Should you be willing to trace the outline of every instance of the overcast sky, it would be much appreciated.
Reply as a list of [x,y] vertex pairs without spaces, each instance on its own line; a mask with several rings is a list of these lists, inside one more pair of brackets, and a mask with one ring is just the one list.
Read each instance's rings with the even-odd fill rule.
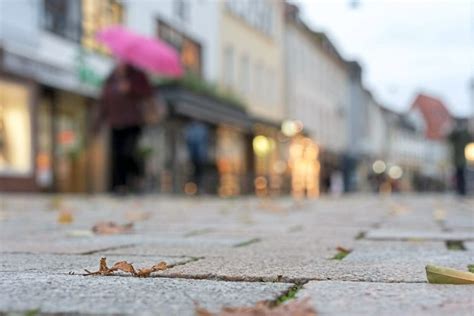
[[456,115],[467,115],[471,112],[469,94],[469,78],[474,76],[474,0],[361,0],[356,8],[351,7],[352,0],[296,0],[302,9],[304,20],[315,29],[325,31],[345,58],[359,60],[363,66],[365,83],[383,105],[398,110],[406,109],[418,91],[423,91],[439,97],[447,104],[451,112]]

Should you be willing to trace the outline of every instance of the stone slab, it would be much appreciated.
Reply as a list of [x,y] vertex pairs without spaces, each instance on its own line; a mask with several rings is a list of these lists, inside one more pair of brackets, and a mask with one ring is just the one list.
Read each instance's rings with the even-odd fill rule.
[[464,231],[444,232],[440,230],[438,231],[434,230],[430,231],[426,230],[414,230],[392,229],[384,229],[378,229],[372,230],[367,233],[365,237],[366,239],[379,240],[470,240],[470,241],[474,240],[474,231]]
[[436,315],[473,315],[474,307],[474,291],[473,286],[419,284],[413,283],[381,283],[359,282],[325,281],[313,281],[304,285],[303,289],[297,293],[297,298],[309,297],[319,315],[391,315],[395,316],[402,315],[425,315],[429,316]]
[[195,315],[195,308],[197,304],[215,313],[225,306],[251,306],[260,301],[274,300],[292,285],[283,283],[231,282],[158,278],[106,277],[87,277],[72,275],[46,275],[35,273],[0,273],[0,311],[17,312],[23,312],[36,309],[43,313],[73,313],[110,315],[114,314],[139,315],[151,315],[188,316]]
[[373,249],[364,248],[356,249],[341,261],[330,259],[335,255],[335,251],[330,255],[326,252],[314,252],[286,253],[277,249],[272,252],[245,252],[228,254],[224,256],[207,257],[201,260],[173,268],[164,272],[165,275],[183,277],[206,278],[214,278],[234,280],[258,280],[269,281],[282,280],[296,282],[307,280],[335,280],[385,282],[426,282],[425,267],[428,264],[442,265],[464,270],[468,264],[474,262],[474,252],[441,250],[434,248],[422,250],[415,248],[411,249],[407,248],[377,248]]
[[50,274],[72,273],[77,274],[83,274],[85,269],[92,271],[98,270],[99,266],[99,260],[102,256],[106,256],[108,267],[112,266],[115,262],[122,261],[126,261],[131,263],[137,268],[150,267],[157,263],[164,261],[169,265],[183,264],[195,260],[188,257],[147,256],[128,255],[124,256],[99,254],[93,255],[60,255],[44,254],[40,255],[32,254],[10,254],[0,259],[0,272],[34,272]]

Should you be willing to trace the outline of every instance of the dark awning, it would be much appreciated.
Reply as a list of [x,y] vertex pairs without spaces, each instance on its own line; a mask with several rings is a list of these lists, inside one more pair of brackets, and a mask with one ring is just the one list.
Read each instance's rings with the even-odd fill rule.
[[226,103],[212,97],[198,94],[179,86],[172,87],[162,87],[158,88],[158,92],[161,97],[165,99],[169,106],[170,113],[173,115],[180,115],[204,121],[213,124],[226,124],[247,130],[252,128],[254,121],[246,112],[244,109],[236,105]]

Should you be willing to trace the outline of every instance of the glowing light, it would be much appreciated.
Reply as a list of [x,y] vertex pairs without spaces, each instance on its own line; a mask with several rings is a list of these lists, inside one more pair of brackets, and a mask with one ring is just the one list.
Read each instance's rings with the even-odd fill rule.
[[297,128],[293,121],[289,120],[285,120],[282,124],[281,129],[282,132],[285,136],[290,137],[294,136],[296,133]]
[[372,166],[373,171],[377,174],[381,174],[385,172],[386,168],[386,166],[385,162],[381,160],[378,160],[374,162]]
[[466,160],[472,163],[474,162],[474,142],[467,144],[464,151]]
[[301,121],[285,120],[282,124],[281,129],[282,133],[286,136],[288,137],[292,137],[301,132],[304,126],[302,122]]
[[390,177],[391,178],[395,180],[402,178],[403,172],[402,168],[396,165],[391,167],[390,168],[388,172],[388,173]]
[[262,135],[257,135],[253,140],[253,147],[254,151],[257,156],[264,156],[268,154],[268,153],[271,149],[272,144],[270,142],[268,138]]

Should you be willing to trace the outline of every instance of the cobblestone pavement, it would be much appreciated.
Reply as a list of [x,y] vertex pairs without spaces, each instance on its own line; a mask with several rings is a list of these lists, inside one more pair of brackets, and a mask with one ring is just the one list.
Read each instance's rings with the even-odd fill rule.
[[[297,203],[289,199],[261,200],[250,198],[231,199],[148,196],[128,198],[114,198],[107,196],[79,196],[11,195],[1,194],[0,202],[0,313],[31,313],[194,315],[197,305],[215,313],[225,306],[251,306],[261,301],[275,301],[298,284],[295,300],[308,297],[319,315],[474,315],[474,285],[434,285],[426,283],[424,267],[429,263],[466,270],[468,264],[474,264],[474,201],[442,195],[376,197],[355,195],[336,199],[329,197]],[[122,274],[115,276],[83,276],[83,269],[97,270],[100,257],[106,257],[110,265],[117,261],[125,260],[139,267],[149,266],[165,260],[170,267],[147,278],[136,278]],[[98,221],[114,221],[124,223],[135,220],[132,233],[115,235],[93,235],[89,229]],[[59,210],[70,210],[74,220],[68,224],[58,223]],[[353,250],[341,260],[331,259],[339,253],[338,246]],[[463,251],[446,246],[453,241]]]

